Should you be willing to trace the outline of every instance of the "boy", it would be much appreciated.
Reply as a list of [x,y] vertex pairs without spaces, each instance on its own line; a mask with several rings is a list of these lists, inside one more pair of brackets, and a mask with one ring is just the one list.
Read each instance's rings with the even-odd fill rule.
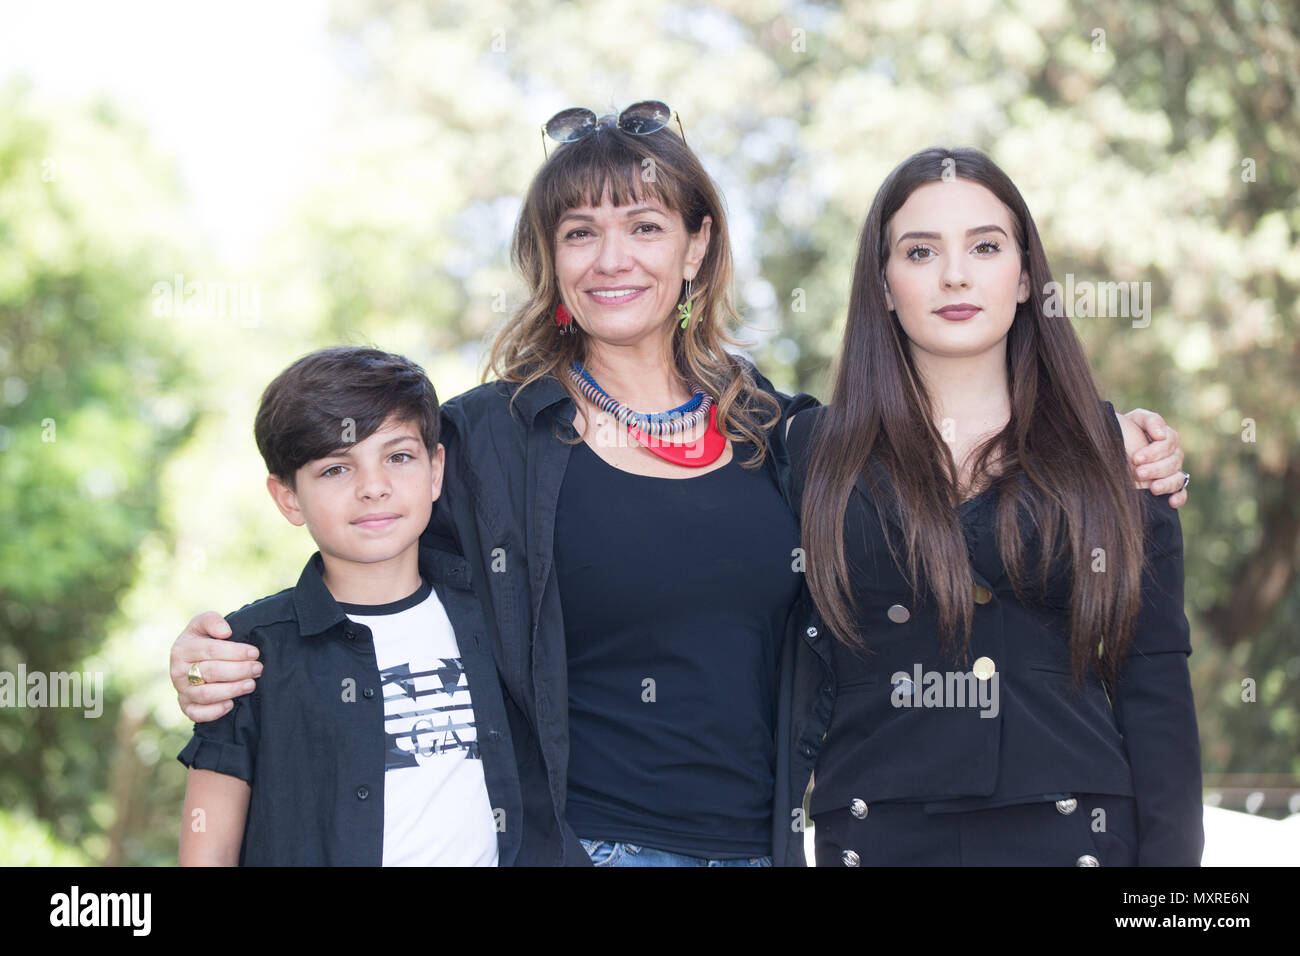
[[436,394],[422,369],[405,359],[372,349],[344,347],[312,352],[281,373],[264,392],[254,425],[257,444],[268,468],[267,490],[291,524],[306,525],[318,548],[295,586],[227,615],[233,639],[258,646],[264,670],[252,694],[237,698],[229,714],[198,726],[178,759],[190,768],[180,848],[181,865],[496,865],[513,856],[517,841],[506,842],[506,807],[518,805],[510,731],[480,609],[469,581],[469,565],[460,554],[419,544],[442,486],[444,459]]

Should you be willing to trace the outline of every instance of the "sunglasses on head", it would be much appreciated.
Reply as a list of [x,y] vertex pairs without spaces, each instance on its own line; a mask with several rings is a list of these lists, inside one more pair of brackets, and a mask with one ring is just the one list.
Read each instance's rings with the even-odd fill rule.
[[663,129],[672,119],[676,118],[684,143],[685,139],[679,115],[664,103],[660,101],[649,100],[635,103],[616,115],[612,113],[599,116],[592,110],[583,107],[565,109],[556,114],[542,127],[544,154],[549,159],[546,148],[546,136],[560,143],[570,143],[584,138],[594,132],[602,125],[615,125],[624,132],[634,135],[648,135]]

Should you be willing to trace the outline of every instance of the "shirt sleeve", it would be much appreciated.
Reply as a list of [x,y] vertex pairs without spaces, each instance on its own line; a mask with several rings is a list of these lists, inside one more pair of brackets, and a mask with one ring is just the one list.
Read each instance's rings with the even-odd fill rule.
[[[259,731],[257,716],[259,710],[257,698],[260,693],[260,683],[252,693],[234,698],[232,710],[216,720],[194,724],[192,737],[176,758],[188,768],[209,770],[242,779],[252,785]],[[232,634],[231,640],[239,640],[261,646],[255,637]]]
[[1166,497],[1159,497],[1143,492],[1145,564],[1142,580],[1141,606],[1134,640],[1115,688],[1115,713],[1130,762],[1138,815],[1138,865],[1199,866],[1204,843],[1201,768],[1198,730],[1189,673],[1190,631],[1184,608],[1183,546],[1180,520]]

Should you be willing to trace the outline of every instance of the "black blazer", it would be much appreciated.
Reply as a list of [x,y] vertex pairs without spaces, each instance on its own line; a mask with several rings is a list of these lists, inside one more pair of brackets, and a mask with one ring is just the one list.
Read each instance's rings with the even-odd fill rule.
[[[1199,742],[1187,662],[1191,649],[1183,602],[1182,540],[1179,519],[1167,499],[1144,493],[1146,568],[1136,635],[1112,699],[1094,673],[1076,688],[1068,671],[1069,575],[1057,572],[1029,604],[1018,599],[1000,559],[994,530],[995,498],[990,491],[960,506],[971,559],[974,614],[968,667],[940,656],[936,609],[923,588],[917,601],[891,557],[879,520],[882,512],[893,534],[899,530],[890,508],[875,501],[865,478],[857,480],[845,518],[846,557],[855,574],[852,592],[870,651],[864,655],[831,638],[836,690],[829,730],[820,744],[810,814],[845,809],[853,799],[915,801],[936,812],[987,808],[1079,792],[1126,795],[1135,798],[1139,825],[1139,865],[1199,865],[1203,841]],[[810,433],[822,408],[800,413],[789,432],[793,506],[801,507]],[[1026,528],[1027,567],[1034,568],[1038,552],[1032,529]],[[887,471],[873,459],[869,465],[882,488],[890,488]],[[810,626],[822,638],[831,634],[814,609]]]

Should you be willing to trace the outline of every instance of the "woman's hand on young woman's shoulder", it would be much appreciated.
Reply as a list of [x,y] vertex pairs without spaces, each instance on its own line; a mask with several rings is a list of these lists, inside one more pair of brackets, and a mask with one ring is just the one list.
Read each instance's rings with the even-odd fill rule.
[[1139,408],[1122,415],[1117,412],[1116,416],[1123,432],[1126,451],[1129,455],[1135,482],[1139,488],[1149,488],[1153,495],[1170,495],[1169,504],[1174,508],[1180,508],[1188,500],[1188,492],[1184,487],[1184,475],[1181,469],[1184,457],[1178,433],[1157,413]]

